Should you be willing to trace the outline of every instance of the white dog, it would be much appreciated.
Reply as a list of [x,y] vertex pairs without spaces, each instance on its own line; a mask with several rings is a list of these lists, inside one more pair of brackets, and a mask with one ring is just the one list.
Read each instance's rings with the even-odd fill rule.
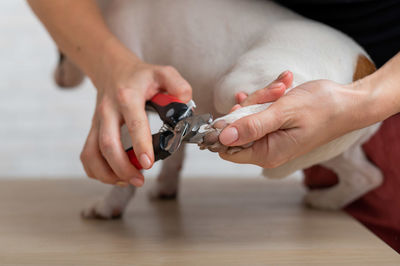
[[[344,84],[371,73],[365,70],[365,64],[373,65],[364,50],[347,36],[331,28],[298,15],[270,1],[262,0],[167,0],[116,0],[99,2],[108,26],[119,39],[145,62],[173,66],[187,79],[194,89],[193,97],[198,106],[196,113],[210,112],[216,117],[227,113],[235,103],[234,94],[247,88],[249,94],[271,82],[284,70],[290,69],[294,75],[294,86],[316,79],[327,79]],[[377,168],[367,161],[360,146],[377,130],[379,124],[370,127],[352,132],[279,167],[272,169],[264,169],[264,174],[269,177],[280,178],[315,164],[321,164],[336,172],[340,180],[338,184],[332,188],[308,192],[305,200],[312,206],[327,209],[341,208],[382,183],[382,176]],[[108,195],[83,212],[84,217],[95,217],[110,218],[121,215],[135,190],[132,186],[127,188],[114,187]],[[183,146],[178,152],[163,162],[162,169],[152,193],[154,197],[175,196],[184,152]],[[260,110],[259,106],[241,109],[225,118],[231,122],[255,110]],[[77,72],[66,59],[59,67],[65,75]],[[68,82],[72,83],[80,76],[71,74]]]

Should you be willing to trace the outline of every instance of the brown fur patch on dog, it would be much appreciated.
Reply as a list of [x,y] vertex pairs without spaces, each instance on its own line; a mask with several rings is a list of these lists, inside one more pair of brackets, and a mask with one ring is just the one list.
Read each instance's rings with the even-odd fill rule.
[[358,57],[356,66],[355,71],[353,75],[353,81],[355,81],[365,77],[371,74],[376,71],[376,68],[374,63],[368,58],[364,55],[361,55],[361,53]]

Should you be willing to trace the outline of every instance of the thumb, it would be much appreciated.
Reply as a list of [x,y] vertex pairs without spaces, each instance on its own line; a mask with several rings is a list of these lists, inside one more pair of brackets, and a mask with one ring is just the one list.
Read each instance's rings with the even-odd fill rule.
[[232,146],[238,146],[246,144],[255,141],[259,140],[267,134],[275,131],[279,129],[283,124],[284,119],[279,111],[279,105],[275,103],[265,110],[261,112],[251,115],[242,118],[236,121],[224,129],[219,136],[219,140],[223,145]]

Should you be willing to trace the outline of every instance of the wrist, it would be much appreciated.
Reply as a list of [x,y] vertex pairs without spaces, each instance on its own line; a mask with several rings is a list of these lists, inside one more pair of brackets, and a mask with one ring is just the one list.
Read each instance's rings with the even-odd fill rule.
[[109,67],[111,66],[113,67],[123,65],[134,65],[142,61],[131,51],[115,37],[113,36],[107,40],[102,47],[101,55],[99,58],[101,64],[105,64]]
[[107,88],[108,87],[110,88],[115,86],[114,82],[118,82],[118,78],[122,72],[126,69],[132,70],[137,65],[141,63],[141,60],[132,52],[121,43],[117,38],[113,36],[106,40],[101,48],[98,53],[99,55],[91,65],[90,69],[88,69],[87,74],[94,84],[97,89]]
[[350,103],[354,105],[354,112],[357,119],[355,122],[358,128],[362,128],[371,125],[380,121],[383,114],[382,107],[379,103],[381,98],[380,91],[382,90],[379,83],[369,77],[366,77],[350,84],[345,86],[350,89],[353,96]]
[[349,97],[348,104],[352,105],[351,112],[348,113],[353,117],[354,129],[358,129],[366,127],[372,125],[381,121],[387,118],[392,111],[390,110],[390,106],[385,103],[385,89],[385,85],[373,74],[350,84],[345,86],[346,88],[350,90],[353,97]]
[[400,81],[398,73],[400,72],[400,57],[397,56],[391,60],[384,66],[374,73],[349,85],[348,86],[358,94],[362,95],[363,110],[367,126],[381,121],[399,112],[400,112],[400,86],[399,88]]

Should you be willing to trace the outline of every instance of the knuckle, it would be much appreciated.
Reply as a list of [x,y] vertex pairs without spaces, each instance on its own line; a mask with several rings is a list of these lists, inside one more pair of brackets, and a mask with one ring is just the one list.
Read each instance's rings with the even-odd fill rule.
[[126,88],[122,87],[118,87],[116,90],[116,96],[118,103],[120,103],[122,105],[126,105],[130,102],[131,96],[130,90]]
[[105,155],[108,154],[113,151],[114,144],[114,140],[113,139],[110,135],[106,134],[102,134],[100,137],[99,144],[101,150]]
[[247,119],[245,125],[246,131],[246,135],[250,138],[254,140],[255,139],[261,138],[263,135],[263,127],[262,122],[257,118],[255,117],[251,119]]
[[167,65],[168,66],[163,66],[161,69],[161,73],[165,75],[174,75],[178,74],[178,72],[174,67]]
[[132,134],[139,128],[142,128],[146,126],[146,122],[144,120],[138,119],[133,119],[129,121],[126,124],[129,132]]
[[97,109],[99,114],[102,116],[108,112],[109,108],[109,103],[107,99],[105,98],[103,98],[98,105]]
[[86,144],[85,146],[81,152],[80,155],[80,159],[83,165],[86,166],[87,166],[88,162],[90,162],[90,160],[93,156],[92,155],[91,148],[90,150]]
[[181,92],[181,93],[190,94],[192,90],[190,85],[185,81],[182,81],[180,85],[179,83],[179,88]]
[[135,73],[132,78],[132,81],[136,81],[149,82],[153,80],[156,73],[155,74],[155,69],[151,68],[144,68],[146,69],[142,69],[136,72]]
[[88,155],[86,150],[83,150],[80,154],[80,161],[83,163],[81,164],[85,164],[86,163],[88,159]]
[[272,105],[269,111],[271,112],[271,119],[272,127],[277,128],[281,126],[283,124],[284,120],[282,111],[278,108],[273,108],[273,105]]

